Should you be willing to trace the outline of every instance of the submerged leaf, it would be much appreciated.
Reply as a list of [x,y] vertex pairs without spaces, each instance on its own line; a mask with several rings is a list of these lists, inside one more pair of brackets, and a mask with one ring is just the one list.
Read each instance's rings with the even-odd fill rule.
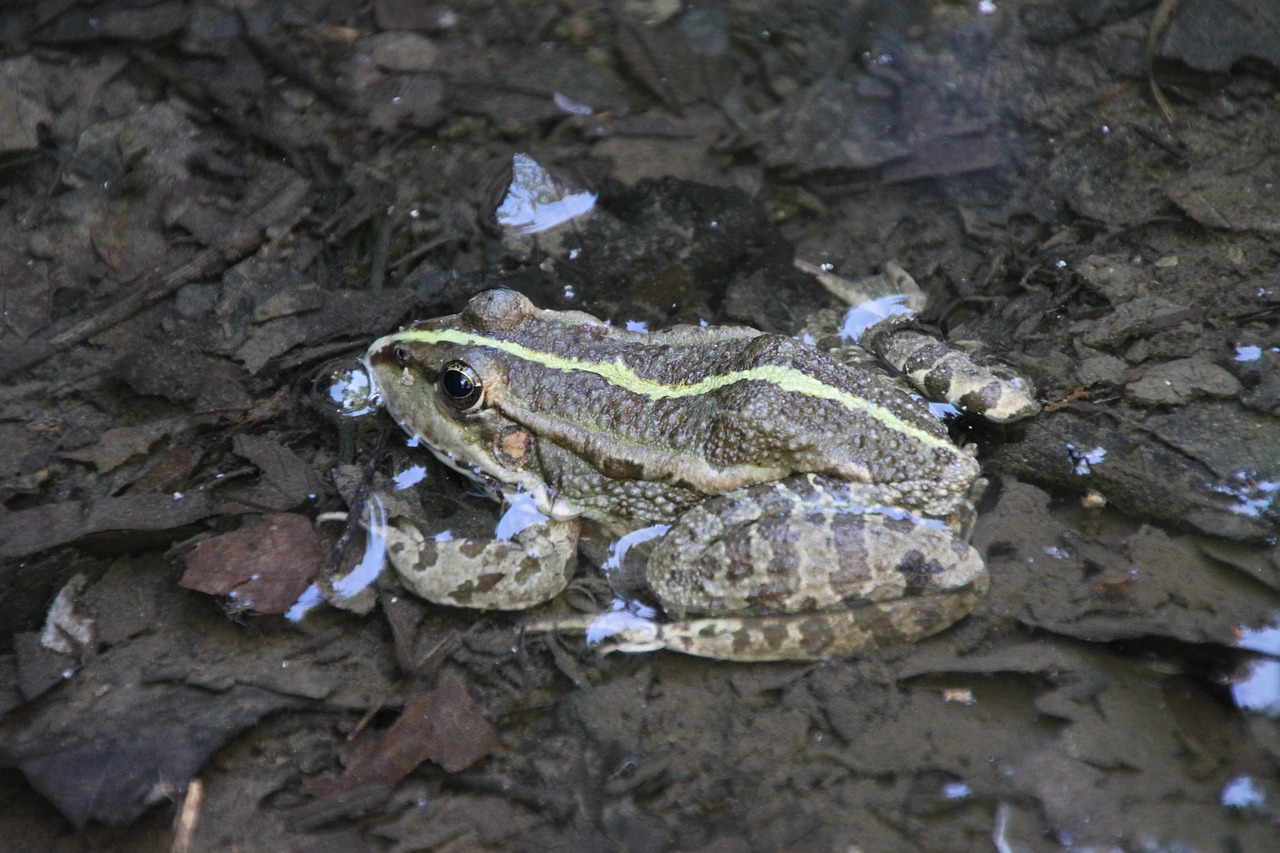
[[391,788],[424,761],[433,761],[449,772],[458,772],[473,764],[496,747],[497,739],[493,727],[480,713],[467,691],[462,676],[447,668],[441,674],[437,685],[410,698],[400,716],[387,730],[357,740],[346,760],[346,769],[341,775],[319,777],[309,781],[306,787],[311,793],[326,796],[370,786]]
[[214,595],[229,596],[237,607],[270,614],[282,614],[296,601],[322,566],[324,557],[322,548],[309,519],[299,515],[282,513],[251,518],[239,530],[203,540],[186,557],[187,569],[179,583],[183,587]]

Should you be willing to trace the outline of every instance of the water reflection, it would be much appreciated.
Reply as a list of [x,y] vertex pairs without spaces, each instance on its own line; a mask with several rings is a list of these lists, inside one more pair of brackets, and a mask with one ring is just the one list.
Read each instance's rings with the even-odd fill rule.
[[1234,484],[1221,483],[1212,485],[1213,490],[1229,496],[1236,501],[1228,507],[1233,512],[1255,518],[1262,517],[1270,508],[1280,487],[1280,481],[1262,480],[1256,478],[1256,472],[1243,470],[1233,473]]
[[623,567],[630,549],[664,536],[670,530],[670,525],[658,524],[637,529],[620,537],[610,545],[607,557],[600,568],[606,577],[615,587],[623,572]]
[[647,652],[662,648],[656,609],[633,600],[614,599],[609,610],[594,619],[586,630],[586,641],[589,646],[609,645],[606,650],[616,650],[630,652]]
[[1242,809],[1260,809],[1266,804],[1266,795],[1254,778],[1249,776],[1238,776],[1229,780],[1222,789],[1220,801],[1223,806]]
[[926,404],[932,416],[940,420],[945,420],[958,417],[962,414],[959,409],[949,403],[942,402],[926,401]]
[[312,583],[285,614],[285,618],[291,622],[298,623],[308,612],[324,603],[324,598],[318,586]]
[[847,310],[840,328],[840,335],[843,340],[857,342],[868,329],[888,317],[915,314],[909,303],[912,298],[907,294],[890,294],[854,305]]
[[1100,464],[1105,461],[1107,450],[1101,446],[1096,446],[1091,449],[1081,449],[1069,443],[1066,446],[1067,453],[1074,466],[1073,471],[1077,476],[1087,476],[1092,473],[1092,467]]
[[421,464],[413,464],[394,475],[392,479],[397,490],[402,490],[410,488],[419,484],[426,480],[427,476],[427,470],[425,466]]
[[371,586],[381,573],[386,563],[387,543],[383,532],[387,524],[387,513],[382,501],[375,494],[366,501],[364,510],[366,537],[365,551],[359,563],[346,574],[327,584],[330,590],[327,596],[322,583],[311,583],[284,615],[290,622],[298,622],[311,610],[327,601],[338,602],[348,601]]
[[362,416],[374,412],[381,405],[369,374],[362,364],[353,361],[341,366],[333,368],[328,375],[328,384],[324,392],[339,415],[350,417]]
[[1273,624],[1256,629],[1242,626],[1239,630],[1240,638],[1236,643],[1240,648],[1258,652],[1269,657],[1256,659],[1248,663],[1244,675],[1231,684],[1231,693],[1237,707],[1273,718],[1280,718],[1280,613]]
[[1245,676],[1231,685],[1232,697],[1238,707],[1274,718],[1280,718],[1280,661],[1270,660],[1256,660],[1248,663]]
[[549,524],[551,520],[547,516],[537,509],[535,496],[531,493],[522,490],[512,494],[505,495],[506,508],[496,525],[494,536],[497,540],[509,541],[528,528]]
[[360,562],[346,575],[333,582],[334,598],[338,601],[344,601],[351,598],[368,587],[375,581],[385,565],[387,546],[386,540],[382,532],[387,526],[387,513],[382,501],[374,494],[366,500],[364,510],[366,522],[366,542],[365,551]]
[[502,227],[523,235],[535,234],[553,228],[592,211],[598,196],[589,190],[573,188],[558,179],[526,153],[516,153],[512,160],[512,177],[503,200],[496,211],[497,222]]

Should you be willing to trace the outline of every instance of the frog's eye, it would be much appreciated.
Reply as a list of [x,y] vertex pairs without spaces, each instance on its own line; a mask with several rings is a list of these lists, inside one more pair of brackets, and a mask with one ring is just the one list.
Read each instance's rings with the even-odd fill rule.
[[483,385],[477,373],[466,363],[459,361],[453,361],[446,364],[440,375],[439,382],[440,395],[449,405],[460,413],[467,414],[477,410],[483,403]]
[[398,365],[404,367],[408,362],[408,353],[405,347],[397,345],[393,348],[392,353],[393,358]]

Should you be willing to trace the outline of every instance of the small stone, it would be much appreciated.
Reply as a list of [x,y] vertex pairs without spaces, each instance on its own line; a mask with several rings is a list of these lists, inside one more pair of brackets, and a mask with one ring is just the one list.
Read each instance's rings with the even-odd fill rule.
[[1127,363],[1121,359],[1107,354],[1100,354],[1086,359],[1080,363],[1076,370],[1079,382],[1085,387],[1090,387],[1098,385],[1118,385],[1123,382],[1127,368]]
[[439,49],[431,40],[417,34],[404,32],[385,32],[374,35],[362,40],[358,48],[367,53],[375,64],[386,71],[404,73],[421,73],[430,70],[438,59]]
[[37,259],[44,260],[52,260],[56,255],[56,250],[51,240],[46,232],[41,231],[34,233],[29,237],[27,247],[28,254]]
[[1185,403],[1199,396],[1230,397],[1240,393],[1242,387],[1238,380],[1222,367],[1204,359],[1190,358],[1160,364],[1148,369],[1142,378],[1130,383],[1126,387],[1127,394],[1137,402],[1150,405],[1176,405]]

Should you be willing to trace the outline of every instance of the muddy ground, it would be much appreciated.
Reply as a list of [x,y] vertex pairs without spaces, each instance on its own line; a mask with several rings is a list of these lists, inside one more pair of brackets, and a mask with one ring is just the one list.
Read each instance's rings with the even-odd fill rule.
[[[493,3],[70,1],[9,4],[0,14],[0,266],[0,625],[0,846],[26,850],[1015,850],[1263,850],[1280,833],[1277,494],[1280,489],[1280,12],[1264,0],[890,3]],[[955,424],[981,450],[990,485],[973,542],[990,562],[992,593],[969,618],[930,640],[854,661],[736,665],[665,653],[598,656],[580,638],[524,635],[518,617],[447,610],[405,598],[387,578],[353,610],[320,607],[295,626],[280,615],[313,578],[348,569],[360,550],[320,516],[363,501],[362,487],[417,461],[378,417],[336,418],[321,389],[325,377],[399,322],[454,310],[476,290],[505,282],[541,302],[650,324],[707,319],[792,331],[830,297],[791,266],[792,255],[853,279],[896,260],[931,296],[924,321],[1033,377],[1046,411],[1013,428]],[[495,187],[517,151],[598,192],[652,250],[590,244],[570,260],[504,246],[491,227]],[[424,504],[492,513],[437,466],[428,467]]]

